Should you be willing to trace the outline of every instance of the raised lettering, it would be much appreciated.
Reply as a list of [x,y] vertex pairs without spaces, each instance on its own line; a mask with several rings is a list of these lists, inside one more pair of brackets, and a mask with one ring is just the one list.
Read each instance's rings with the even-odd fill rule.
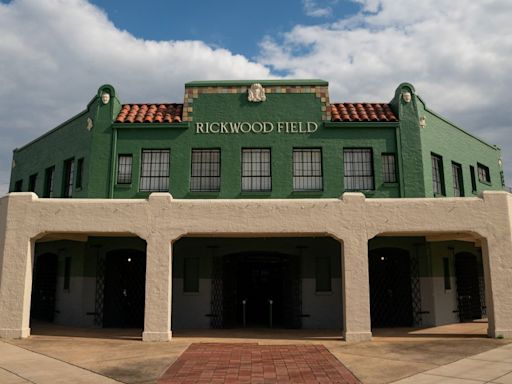
[[318,128],[318,124],[314,122],[307,122],[307,132],[310,133],[316,132]]
[[204,131],[204,127],[203,123],[196,123],[196,134],[199,133],[205,133]]
[[[243,133],[249,133],[251,131],[251,127],[250,123],[246,122],[242,122],[240,125],[240,131]],[[245,130],[244,128],[245,126]]]
[[234,123],[230,122],[229,124],[231,131],[231,133],[239,133],[240,122]]
[[218,122],[212,122],[209,129],[211,133],[219,133],[219,128],[220,126]]

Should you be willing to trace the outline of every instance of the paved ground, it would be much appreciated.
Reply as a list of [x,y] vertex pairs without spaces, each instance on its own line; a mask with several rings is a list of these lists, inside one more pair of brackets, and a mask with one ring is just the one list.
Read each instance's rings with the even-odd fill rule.
[[158,380],[158,384],[185,384],[202,383],[206,384],[243,383],[262,384],[266,383],[293,384],[331,383],[350,384],[360,383],[347,368],[338,360],[322,345],[261,345],[254,343],[193,343]]
[[[362,383],[375,384],[389,383],[415,375],[422,374],[403,383],[446,383],[465,384],[482,382],[476,373],[468,379],[464,374],[473,375],[467,364],[479,371],[481,366],[492,367],[486,379],[496,373],[502,376],[490,378],[496,383],[511,383],[508,367],[512,373],[512,346],[490,352],[483,357],[470,357],[508,344],[512,341],[485,338],[486,323],[469,323],[419,330],[409,329],[375,330],[373,340],[369,342],[350,344],[343,342],[339,331],[321,331],[303,330],[297,331],[256,329],[187,331],[175,332],[171,343],[141,343],[139,330],[85,329],[54,326],[33,326],[33,336],[27,339],[9,341],[10,345],[19,346],[20,353],[0,353],[0,383],[54,383],[59,381],[51,378],[51,374],[58,378],[65,377],[57,366],[70,368],[66,365],[58,365],[54,360],[111,378],[129,384],[153,384],[192,343],[257,343],[261,345],[322,345],[348,368]],[[21,364],[27,358],[22,352],[32,351],[46,358],[31,364]],[[48,372],[46,376],[30,376],[33,369]],[[460,379],[451,379],[449,375],[462,375]],[[492,358],[503,359],[499,361],[487,360]],[[425,381],[433,377],[435,381]]]

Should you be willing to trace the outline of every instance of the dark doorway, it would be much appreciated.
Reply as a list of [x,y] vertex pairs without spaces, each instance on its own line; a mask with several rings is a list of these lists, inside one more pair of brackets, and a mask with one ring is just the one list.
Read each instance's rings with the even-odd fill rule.
[[301,298],[300,281],[300,258],[296,256],[265,252],[247,252],[223,257],[224,292],[223,296],[224,320],[224,327],[240,327],[244,325],[244,300],[245,302],[245,326],[250,327],[271,327],[300,328],[300,316],[301,312],[300,305]]
[[34,266],[32,290],[31,303],[31,319],[34,319],[51,322],[54,320],[55,312],[56,287],[57,283],[58,256],[56,254],[46,253],[35,257],[35,262]]
[[396,248],[380,248],[369,252],[369,269],[370,291],[371,321],[372,327],[389,327],[412,326],[413,322],[413,317],[411,283],[410,260],[409,253],[404,250]]
[[146,257],[145,252],[132,250],[116,250],[106,254],[103,323],[103,327],[120,327],[143,328],[144,320],[145,287]]
[[459,253],[455,255],[455,270],[457,287],[457,291],[459,318],[461,322],[470,321],[482,318],[482,307],[480,298],[479,271],[477,259],[476,255],[466,252],[464,253]]

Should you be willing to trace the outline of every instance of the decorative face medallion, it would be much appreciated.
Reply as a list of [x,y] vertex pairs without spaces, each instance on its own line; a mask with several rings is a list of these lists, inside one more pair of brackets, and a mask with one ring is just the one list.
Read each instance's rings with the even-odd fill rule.
[[251,86],[248,90],[248,101],[253,102],[261,102],[266,101],[266,98],[265,91],[261,84],[257,83],[256,83],[251,85]]
[[103,104],[105,104],[105,105],[109,103],[110,98],[110,94],[106,92],[103,92],[101,95],[101,99]]
[[89,132],[93,127],[93,120],[89,117],[87,118],[86,127]]
[[419,124],[421,128],[425,128],[426,126],[426,118],[425,116],[421,116],[419,119]]
[[402,93],[402,97],[404,101],[404,102],[409,103],[411,100],[411,93],[407,91],[406,91]]

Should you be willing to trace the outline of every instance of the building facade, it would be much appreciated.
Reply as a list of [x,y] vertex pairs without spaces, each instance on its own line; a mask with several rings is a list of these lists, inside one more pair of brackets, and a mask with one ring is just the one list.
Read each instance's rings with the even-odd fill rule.
[[[0,317],[2,336],[26,336],[30,318],[70,325],[113,327],[143,327],[145,340],[167,340],[172,329],[254,327],[315,328],[343,329],[347,339],[358,340],[371,336],[371,327],[404,326],[429,326],[489,317],[489,335],[509,337],[512,327],[501,316],[512,311],[506,299],[496,307],[496,296],[508,279],[508,269],[491,272],[493,263],[512,263],[503,248],[510,240],[510,197],[505,191],[499,149],[478,139],[427,108],[411,84],[400,84],[389,103],[331,103],[327,82],[318,80],[192,82],[186,84],[183,104],[121,104],[114,88],[104,84],[82,113],[14,152],[10,191],[38,194],[12,193],[1,200],[4,224],[0,303],[13,308],[10,284],[19,285],[25,301],[18,309],[20,323]],[[11,255],[13,228],[17,228],[29,251]],[[503,241],[497,245],[488,239],[501,231]],[[25,274],[12,283],[10,271]]]

